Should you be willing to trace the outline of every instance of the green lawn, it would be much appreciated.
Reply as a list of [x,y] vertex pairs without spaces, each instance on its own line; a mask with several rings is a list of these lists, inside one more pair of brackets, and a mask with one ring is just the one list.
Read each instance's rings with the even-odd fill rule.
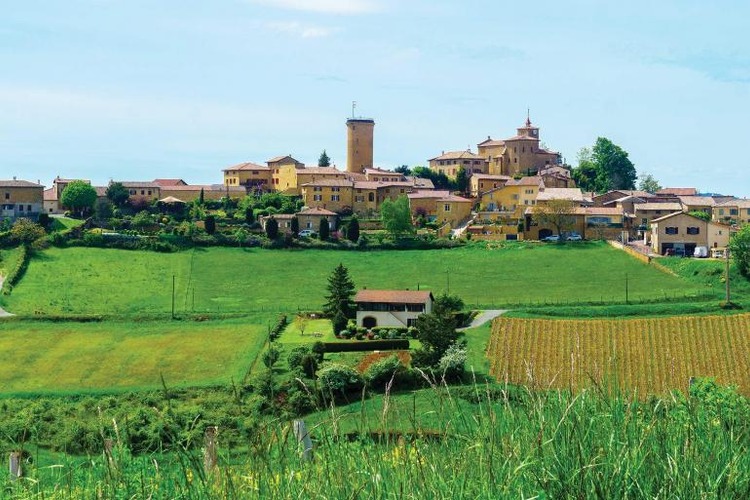
[[490,250],[478,245],[455,249],[420,251],[381,251],[277,250],[223,248],[198,249],[172,254],[133,251],[78,248],[47,250],[32,259],[26,275],[10,297],[5,298],[6,309],[17,314],[168,314],[171,308],[172,279],[175,275],[175,302],[177,312],[228,312],[316,310],[324,303],[326,278],[339,262],[347,266],[357,287],[431,290],[437,294],[448,290],[461,296],[469,307],[486,307],[624,300],[625,278],[627,274],[630,300],[669,298],[700,293],[706,289],[699,284],[660,272],[604,244],[546,245],[517,243]]
[[51,220],[51,224],[50,231],[62,231],[67,229],[71,229],[82,225],[84,221],[79,219],[75,219],[67,217],[53,217]]
[[242,380],[266,340],[266,317],[216,321],[132,322],[75,323],[71,322],[58,323],[35,321],[0,321],[0,350],[3,354],[3,361],[0,365],[0,392],[5,393],[48,393],[146,389],[161,387],[161,376],[170,387],[213,385]]

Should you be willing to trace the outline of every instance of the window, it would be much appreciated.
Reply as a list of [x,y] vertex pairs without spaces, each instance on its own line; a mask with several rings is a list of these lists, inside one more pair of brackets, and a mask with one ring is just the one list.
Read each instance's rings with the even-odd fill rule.
[[136,194],[136,190],[131,189],[130,191],[129,189],[129,193],[130,195],[134,195]]
[[364,196],[355,196],[355,202],[364,202]]
[[19,205],[18,207],[19,211],[24,211],[24,206],[20,204]]
[[696,235],[700,234],[700,228],[698,227],[687,227],[687,234],[690,235]]
[[5,200],[9,200],[10,198],[10,193],[6,192],[5,193]]
[[518,159],[514,157],[514,163],[517,163],[518,161]]
[[512,197],[512,199],[516,200],[519,199],[519,195],[517,194],[513,194]]
[[332,195],[331,197],[331,201],[340,201],[340,195]]
[[374,202],[375,200],[375,198],[374,193],[370,192],[369,194],[368,192],[368,201],[370,202]]
[[322,195],[318,194],[314,194],[316,195],[313,195],[313,201],[322,201]]
[[340,187],[335,186],[331,188],[332,192],[338,192],[340,191]]
[[314,192],[318,192],[322,191],[322,187],[318,186],[314,186],[313,189]]
[[27,211],[30,212],[32,211],[32,207],[31,205],[27,205]]
[[450,212],[451,210],[451,205],[449,204],[444,204],[444,211],[446,212]]
[[533,189],[526,189],[525,192],[525,194],[532,194],[534,193]]
[[738,209],[730,209],[730,215],[736,215],[734,216],[738,215]]
[[678,233],[678,228],[676,227],[666,227],[665,230],[665,234],[672,235],[677,235]]
[[258,171],[252,171],[252,175],[258,175]]
[[400,193],[405,193],[405,189],[403,188],[401,188],[400,191]]
[[148,195],[151,195],[152,193],[151,189],[150,191],[149,189],[147,192]]

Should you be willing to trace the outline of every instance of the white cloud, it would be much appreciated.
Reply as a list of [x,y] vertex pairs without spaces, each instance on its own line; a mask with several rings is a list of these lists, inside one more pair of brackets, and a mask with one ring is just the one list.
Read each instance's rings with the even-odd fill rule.
[[304,38],[317,38],[326,37],[332,34],[335,30],[329,28],[304,24],[292,21],[290,22],[270,22],[265,25],[272,30],[297,36]]
[[252,3],[285,9],[336,14],[360,14],[374,12],[381,9],[373,0],[248,0]]

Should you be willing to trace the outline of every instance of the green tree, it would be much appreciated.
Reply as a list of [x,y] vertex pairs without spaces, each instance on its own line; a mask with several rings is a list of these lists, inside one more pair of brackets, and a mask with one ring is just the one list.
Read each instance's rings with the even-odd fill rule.
[[331,163],[330,157],[327,154],[326,150],[324,149],[321,154],[318,160],[318,166],[321,167],[329,167]]
[[106,192],[106,196],[113,205],[119,208],[121,208],[128,204],[129,196],[129,192],[127,188],[120,182],[111,182],[107,188]]
[[248,231],[241,227],[237,229],[236,229],[234,233],[234,236],[238,243],[239,248],[240,246],[241,248],[243,244],[247,239],[249,235]]
[[19,218],[14,223],[10,230],[11,236],[15,241],[27,247],[37,240],[44,237],[46,234],[44,229],[41,225],[37,224],[26,218]]
[[323,217],[320,222],[319,229],[319,236],[320,240],[324,241],[329,239],[330,233],[330,225],[326,217]]
[[688,215],[698,218],[707,222],[711,222],[711,214],[705,212],[700,210],[696,210],[688,212]]
[[408,198],[405,196],[401,196],[394,201],[386,198],[381,205],[381,218],[383,225],[388,233],[392,236],[397,238],[406,235],[412,235],[416,232],[412,222]]
[[65,188],[62,193],[60,201],[64,207],[68,208],[82,216],[93,208],[97,198],[96,189],[86,182],[81,180],[77,180],[69,183]]
[[205,197],[204,188],[201,188],[199,195],[198,204],[201,206],[203,206],[205,202]]
[[290,229],[293,237],[297,238],[300,229],[299,228],[299,219],[295,216],[291,218],[290,223]]
[[590,148],[585,147],[580,149],[577,155],[578,165],[577,167],[572,169],[571,175],[576,183],[576,185],[584,191],[596,191],[597,168],[593,161],[592,154]]
[[94,217],[100,224],[105,222],[113,216],[113,204],[110,200],[106,198],[97,199],[94,209]]
[[653,194],[654,193],[662,188],[662,187],[653,175],[649,174],[645,174],[642,176],[640,176],[639,189]]
[[274,217],[270,217],[270,218],[266,220],[265,227],[266,236],[271,240],[275,240],[278,236],[279,232],[278,221]]
[[351,219],[347,227],[346,234],[347,239],[352,242],[356,243],[358,241],[360,234],[360,229],[358,220],[355,214]]
[[553,199],[544,204],[538,204],[533,207],[532,212],[532,220],[540,226],[553,226],[560,237],[560,242],[564,241],[562,237],[562,232],[572,228],[575,222],[573,215],[575,212],[575,206],[572,201],[563,199]]
[[133,217],[131,222],[132,226],[140,230],[142,230],[154,224],[154,220],[151,214],[148,211],[144,210],[139,212]]
[[411,170],[408,166],[404,164],[394,169],[395,172],[400,173],[406,176],[410,176],[412,175],[412,171]]
[[733,261],[741,275],[747,278],[750,278],[750,224],[745,224],[735,233],[730,238],[729,247],[730,255]]
[[262,355],[262,360],[265,366],[270,370],[272,369],[275,363],[279,360],[280,354],[280,350],[276,346],[272,344]]
[[430,179],[436,189],[452,189],[453,185],[446,175],[442,172],[435,172],[428,167],[418,166],[412,169],[412,174],[416,177]]
[[323,308],[324,314],[331,320],[334,332],[337,333],[345,329],[349,318],[354,316],[355,308],[353,300],[355,292],[355,286],[349,275],[348,269],[343,264],[339,264],[328,278],[327,289],[326,302]]
[[603,137],[599,137],[591,150],[583,148],[579,151],[578,158],[579,163],[578,167],[573,169],[572,176],[581,189],[587,191],[604,192],[615,189],[623,189],[630,190],[635,189],[635,183],[637,176],[635,167],[628,157],[628,153],[608,139]]
[[460,312],[464,307],[464,301],[457,295],[444,293],[434,298],[433,310],[447,311],[451,313]]
[[416,327],[418,334],[418,338],[422,345],[414,354],[413,362],[417,366],[425,368],[436,367],[447,350],[458,341],[459,334],[456,330],[456,321],[451,311],[445,308],[439,308],[428,314],[420,315],[416,321]]
[[204,220],[204,226],[206,231],[209,235],[213,235],[215,233],[216,229],[216,221],[215,216],[211,215],[207,215]]
[[464,167],[462,166],[458,169],[454,183],[455,190],[459,191],[465,194],[468,189],[469,182],[468,175]]

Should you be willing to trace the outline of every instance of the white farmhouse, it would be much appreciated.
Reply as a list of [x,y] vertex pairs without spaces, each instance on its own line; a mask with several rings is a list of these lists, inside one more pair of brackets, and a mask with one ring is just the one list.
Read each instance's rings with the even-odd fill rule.
[[387,327],[402,328],[414,325],[418,316],[432,312],[434,298],[430,291],[388,290],[369,290],[365,289],[359,291],[354,299],[357,309],[356,318],[357,326],[366,328],[381,327]]

